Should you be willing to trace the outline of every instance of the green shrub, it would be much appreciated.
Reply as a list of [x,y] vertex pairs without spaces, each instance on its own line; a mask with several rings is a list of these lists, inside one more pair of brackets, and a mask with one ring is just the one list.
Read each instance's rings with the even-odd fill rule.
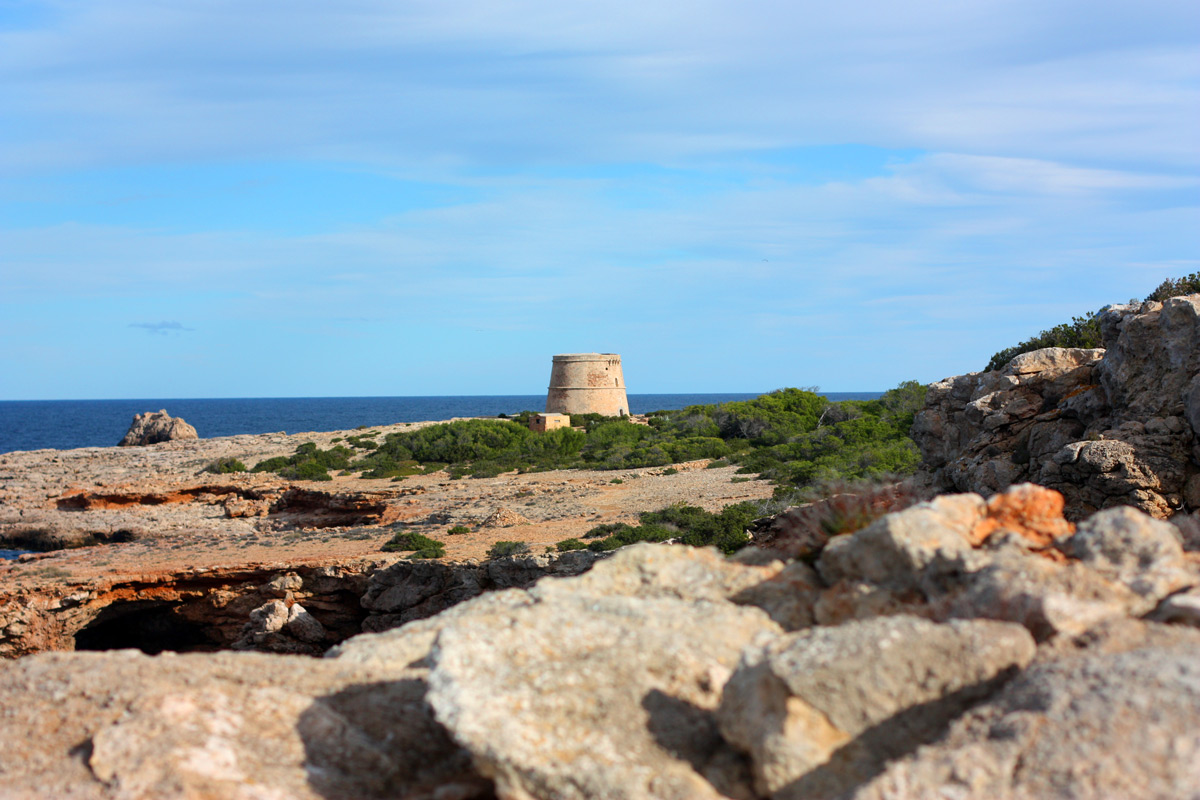
[[[1023,353],[1047,347],[1098,348],[1103,346],[1098,321],[1099,312],[1091,312],[1079,317],[1073,317],[1070,323],[1064,323],[1040,332],[1037,336],[996,353],[984,368],[988,371],[1002,369],[1013,358]],[[1200,271],[1178,278],[1167,279],[1146,297],[1146,301],[1164,301],[1172,297],[1200,293]]]
[[459,524],[461,525],[456,525],[448,529],[447,533],[451,535],[460,535],[470,533],[470,529],[466,526]]
[[244,463],[233,457],[221,457],[209,463],[204,469],[205,472],[216,474],[223,474],[243,472],[247,469]]
[[508,556],[524,554],[530,552],[529,545],[523,541],[498,541],[492,545],[488,552],[488,557],[492,559],[500,558]]
[[1149,301],[1157,301],[1161,302],[1173,297],[1191,294],[1200,293],[1200,271],[1180,278],[1168,279],[1161,284],[1149,295],[1145,299]]
[[584,538],[594,538],[607,537],[630,529],[633,527],[625,523],[606,523],[594,527],[584,534]]
[[717,459],[710,462],[706,467],[706,469],[716,469],[725,467],[729,466],[729,462],[724,459]]
[[734,552],[747,544],[750,540],[745,531],[758,515],[757,504],[747,502],[730,506],[715,514],[693,506],[677,505],[655,512],[646,512],[639,516],[640,523],[637,527],[622,523],[608,523],[589,530],[583,537],[593,540],[586,545],[591,551],[604,552],[638,542],[660,542],[672,539],[689,546],[714,546],[728,554]]
[[678,474],[679,470],[673,467],[669,467],[662,472],[662,474],[667,476],[672,475]]
[[1002,369],[1017,355],[1048,347],[1079,348],[1095,348],[1103,346],[1099,325],[1098,312],[1093,312],[1079,317],[1073,317],[1070,323],[1064,323],[1040,332],[1037,336],[994,354],[986,366],[985,371]]
[[[873,401],[832,402],[808,389],[784,389],[750,400],[649,414],[649,425],[635,424],[625,419],[586,415],[578,420],[587,430],[561,429],[536,435],[515,420],[533,413],[525,411],[515,419],[466,420],[389,434],[378,448],[362,456],[353,466],[368,478],[393,478],[445,469],[451,479],[492,477],[509,471],[530,472],[564,468],[633,469],[668,467],[664,474],[674,474],[673,463],[710,458],[714,467],[735,463],[742,475],[758,475],[779,485],[782,492],[829,479],[853,480],[888,474],[909,474],[915,469],[919,455],[908,434],[915,412],[922,406],[926,387],[910,380]],[[638,477],[632,474],[611,480],[615,484]]]
[[394,552],[413,551],[409,557],[419,559],[441,558],[445,553],[445,544],[417,532],[400,532],[381,547],[384,552]]
[[273,472],[285,478],[293,479],[327,481],[332,480],[327,470],[344,470],[350,467],[351,450],[341,445],[337,445],[325,451],[320,450],[315,443],[308,442],[299,446],[292,457],[275,457],[256,464],[250,472]]
[[587,549],[588,545],[577,538],[570,538],[559,542],[555,546],[558,552],[564,552]]

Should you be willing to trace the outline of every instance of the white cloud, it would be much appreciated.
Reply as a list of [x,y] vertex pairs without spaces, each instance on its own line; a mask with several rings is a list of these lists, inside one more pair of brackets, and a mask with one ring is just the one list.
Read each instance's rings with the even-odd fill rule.
[[330,157],[413,165],[448,159],[480,164],[599,161],[660,161],[733,150],[851,141],[875,145],[1085,163],[1092,167],[1134,163],[1171,167],[1198,162],[1191,136],[1200,121],[1194,34],[1200,12],[1187,2],[1039,3],[1032,2],[799,4],[790,2],[604,3],[363,2],[351,3],[209,3],[186,7],[135,0],[62,4],[48,28],[0,33],[0,74],[8,133],[0,168],[192,158]]

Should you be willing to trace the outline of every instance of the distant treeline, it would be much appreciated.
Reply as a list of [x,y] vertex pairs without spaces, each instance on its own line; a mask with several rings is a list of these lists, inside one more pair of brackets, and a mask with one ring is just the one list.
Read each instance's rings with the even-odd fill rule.
[[329,471],[359,472],[366,478],[398,480],[410,475],[446,469],[451,477],[490,477],[512,470],[525,472],[572,468],[608,470],[657,467],[698,459],[738,465],[740,473],[761,475],[787,490],[829,481],[848,481],[912,473],[920,457],[908,434],[915,412],[922,406],[926,387],[910,380],[875,400],[833,402],[810,390],[787,388],[749,400],[651,413],[648,426],[595,415],[573,416],[573,427],[535,434],[525,424],[532,411],[510,419],[456,421],[388,435],[380,443],[371,432],[355,435],[323,452],[311,443],[301,445],[293,456],[273,458],[257,464],[252,471],[271,471],[287,477],[315,480],[329,479]]

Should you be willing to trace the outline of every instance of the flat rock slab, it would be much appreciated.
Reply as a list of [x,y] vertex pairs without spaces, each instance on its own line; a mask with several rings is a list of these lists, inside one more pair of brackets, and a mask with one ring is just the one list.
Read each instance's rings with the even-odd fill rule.
[[572,800],[590,798],[677,798],[683,800],[747,795],[749,781],[744,762],[720,738],[713,712],[741,652],[758,634],[775,635],[781,630],[762,611],[721,601],[685,601],[668,597],[599,596],[582,594],[512,609],[505,619],[467,618],[442,631],[433,650],[429,699],[438,719],[473,756],[479,772],[493,779],[500,797]]
[[913,617],[895,616],[792,634],[748,651],[726,688],[718,716],[724,737],[751,755],[757,790],[773,797],[803,800],[836,796],[881,768],[884,761],[907,752],[918,743],[931,740],[968,707],[994,691],[1002,681],[1030,662],[1036,649],[1033,639],[1023,627],[1011,623],[977,620],[939,624]]
[[490,797],[490,784],[472,771],[468,758],[433,720],[424,701],[425,684],[400,665],[385,666],[288,656],[225,653],[151,657],[129,650],[104,653],[43,654],[0,665],[0,796],[7,798],[175,798],[257,800],[304,798],[431,798],[438,790],[458,798]]
[[848,796],[856,800],[885,800],[902,797],[933,797],[960,800],[1110,800],[1117,798],[1176,800],[1200,795],[1200,631],[1174,626],[1148,625],[1127,619],[1042,657],[996,696],[959,720],[941,742],[921,749]]

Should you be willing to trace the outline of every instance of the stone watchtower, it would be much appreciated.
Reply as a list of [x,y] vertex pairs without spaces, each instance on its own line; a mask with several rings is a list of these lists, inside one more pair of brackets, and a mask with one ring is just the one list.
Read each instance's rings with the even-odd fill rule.
[[546,412],[570,414],[598,413],[607,416],[623,416],[630,414],[620,356],[616,354],[603,353],[584,353],[580,354],[563,354],[553,356],[552,371],[546,405]]

